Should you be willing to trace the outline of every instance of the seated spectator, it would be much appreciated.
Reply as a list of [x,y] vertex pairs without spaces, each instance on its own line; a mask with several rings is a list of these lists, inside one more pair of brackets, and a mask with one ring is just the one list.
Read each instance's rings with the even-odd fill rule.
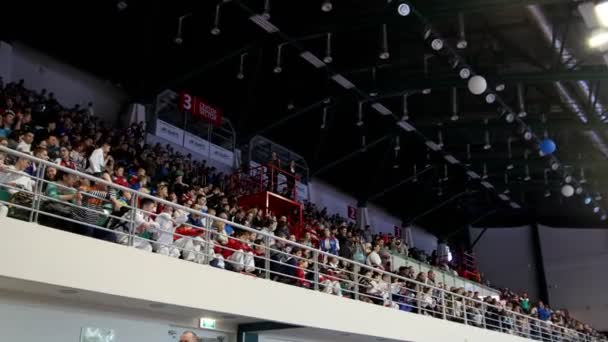
[[[18,158],[14,165],[4,165],[0,171],[0,183],[6,186],[0,186],[0,218],[5,216],[10,212],[7,203],[12,203],[24,207],[31,207],[33,198],[32,193],[35,182],[25,171],[30,165],[30,160],[25,158]],[[24,208],[13,207],[11,215],[23,219],[28,219],[30,211]]]
[[383,269],[382,268],[382,260],[379,254],[380,250],[380,245],[376,243],[371,247],[367,247],[367,253],[366,264],[375,268]]
[[181,257],[181,252],[179,248],[173,244],[173,236],[176,228],[185,223],[187,219],[187,214],[178,211],[175,216],[173,207],[168,206],[164,206],[163,212],[156,216],[155,222],[158,223],[158,229],[154,231],[154,239],[156,242],[153,247],[155,252],[164,255],[176,258]]
[[34,133],[30,132],[22,132],[19,136],[19,142],[16,148],[16,150],[24,153],[30,153],[31,151],[32,144],[34,140]]
[[233,271],[240,272],[253,273],[255,270],[254,256],[252,251],[248,244],[250,235],[249,231],[242,230],[238,230],[235,238],[230,238],[222,253],[227,264]]
[[64,167],[76,170],[77,168],[76,163],[75,163],[71,160],[69,148],[64,146],[60,148],[59,153],[59,158],[56,159],[55,162],[57,164]]
[[334,237],[329,229],[325,229],[323,238],[319,241],[319,246],[320,250],[331,254],[338,255],[338,253],[340,249],[339,241]]
[[103,143],[99,148],[95,149],[89,158],[89,168],[86,170],[90,173],[94,174],[98,174],[105,170],[106,163],[108,159],[111,147],[109,143]]
[[[138,237],[134,238],[132,242],[134,247],[140,249],[150,252],[153,250],[152,243],[154,232],[160,231],[160,224],[154,221],[152,216],[156,211],[156,205],[154,201],[148,198],[144,198],[141,202],[141,210],[130,209],[123,217],[126,218],[134,217],[134,232]],[[129,243],[129,235],[122,235],[118,240],[119,243],[125,244]]]

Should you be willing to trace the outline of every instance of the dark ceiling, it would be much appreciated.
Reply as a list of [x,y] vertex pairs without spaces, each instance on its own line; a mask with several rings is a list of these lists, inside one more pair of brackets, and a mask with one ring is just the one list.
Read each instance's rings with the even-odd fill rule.
[[[186,89],[220,106],[236,126],[240,145],[259,132],[305,157],[313,174],[364,200],[372,200],[410,223],[414,221],[441,236],[452,236],[467,224],[513,226],[536,222],[559,227],[606,227],[599,217],[604,214],[607,158],[598,148],[606,137],[605,124],[593,114],[585,125],[561,101],[552,83],[561,79],[571,90],[575,81],[586,79],[604,103],[602,81],[608,77],[608,71],[599,55],[584,46],[587,31],[572,1],[561,0],[438,0],[410,2],[420,15],[398,16],[394,8],[398,1],[334,0],[332,12],[322,12],[320,0],[270,0],[270,21],[282,32],[270,35],[248,19],[254,13],[262,13],[265,0],[228,1],[221,6],[220,35],[211,35],[217,1],[193,1],[127,0],[127,9],[117,10],[116,1],[33,1],[12,2],[0,26],[1,38],[23,42],[122,86],[136,99],[150,101],[161,89]],[[517,125],[507,123],[499,113],[497,104],[486,104],[483,97],[471,95],[443,51],[435,52],[423,36],[428,24],[453,48],[458,38],[458,12],[464,15],[468,48],[456,51],[477,73],[485,75],[491,85],[506,84],[506,89],[498,95],[510,106],[518,109],[516,85],[522,83],[528,116],[524,120],[540,138],[546,133],[558,144],[557,158],[562,162],[559,172],[549,172],[548,158],[539,156],[537,146],[523,139]],[[525,9],[529,4],[540,4],[568,50],[575,52],[580,62],[574,69],[562,67],[555,52],[544,39]],[[299,56],[306,49],[321,58],[325,55],[327,33],[331,33],[333,63],[317,70]],[[490,183],[496,188],[488,190],[467,176],[462,166],[447,164],[442,154],[450,153],[470,169],[482,174],[485,165]],[[584,194],[567,198],[559,195],[565,175],[570,173],[580,181],[582,169],[585,174]],[[379,100],[396,115],[382,116],[364,103],[364,126],[356,126],[358,101]],[[401,115],[404,92],[408,92],[410,122],[418,131],[410,134],[395,126],[395,118]],[[353,90],[345,90],[328,77],[339,72],[358,86]],[[460,120],[451,121],[451,87],[457,87]],[[441,134],[445,152],[431,153],[424,143],[425,138],[437,141]],[[326,128],[321,129],[323,105],[308,111],[301,110],[328,97]],[[389,59],[381,60],[382,25],[386,24]],[[282,48],[282,73],[274,73],[278,45],[287,42]],[[174,43],[179,17],[184,15],[181,44]],[[523,208],[516,209],[496,196],[507,189],[509,198]],[[237,79],[240,57],[245,52],[244,79]],[[589,99],[577,97],[588,111],[593,105]],[[414,164],[422,172],[415,181],[411,180]],[[285,123],[268,130],[267,126],[283,118]],[[595,202],[589,206],[583,203],[583,197],[592,196]],[[484,149],[487,132],[492,148]],[[422,88],[433,89],[429,95],[419,93]],[[597,205],[602,209],[598,214],[591,209]],[[395,154],[397,136],[401,149]],[[526,165],[531,179],[526,181]]]

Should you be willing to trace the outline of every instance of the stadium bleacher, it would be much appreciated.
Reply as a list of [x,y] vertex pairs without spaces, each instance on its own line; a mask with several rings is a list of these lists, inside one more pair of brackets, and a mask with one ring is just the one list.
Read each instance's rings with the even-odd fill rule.
[[[534,303],[525,293],[519,294],[503,289],[500,298],[484,297],[460,287],[450,287],[436,280],[434,269],[416,274],[413,268],[404,266],[394,270],[390,262],[390,254],[406,256],[411,252],[404,241],[385,234],[373,235],[373,229],[361,230],[346,218],[330,214],[311,203],[304,203],[303,222],[296,227],[294,219],[255,207],[239,207],[240,190],[230,177],[167,146],[146,144],[144,123],[134,123],[120,129],[108,127],[92,108],[64,107],[54,97],[52,92],[35,92],[28,89],[25,81],[4,84],[0,90],[0,142],[3,147],[0,159],[0,215],[31,221],[72,233],[131,246],[144,250],[266,279],[392,308],[541,340],[593,341],[600,338],[600,334],[589,326],[570,317],[567,310],[554,310],[540,302]],[[433,258],[432,265],[448,271],[457,267],[448,261]]]

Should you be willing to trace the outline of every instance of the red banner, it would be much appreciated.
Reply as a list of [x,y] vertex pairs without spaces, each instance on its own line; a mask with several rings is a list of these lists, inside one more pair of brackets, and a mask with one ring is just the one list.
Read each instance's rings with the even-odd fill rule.
[[211,123],[216,126],[220,126],[222,122],[222,114],[221,110],[210,105],[203,100],[197,97],[187,93],[183,92],[179,94],[179,108],[181,111],[188,112],[192,113],[193,115]]
[[350,206],[348,206],[348,218],[352,220],[357,220],[357,208]]

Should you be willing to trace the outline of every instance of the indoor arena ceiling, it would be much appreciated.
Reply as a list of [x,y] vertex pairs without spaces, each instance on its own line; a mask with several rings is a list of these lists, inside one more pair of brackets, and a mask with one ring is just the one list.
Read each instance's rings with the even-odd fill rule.
[[[323,0],[159,1],[147,0],[105,1],[13,2],[10,15],[4,17],[0,38],[23,42],[123,86],[136,99],[149,102],[160,89],[186,89],[220,106],[236,126],[240,144],[246,144],[249,138],[259,133],[304,156],[313,174],[364,200],[372,200],[409,222],[415,222],[442,236],[449,236],[468,224],[508,226],[540,222],[551,226],[602,227],[608,208],[605,198],[608,148],[604,113],[598,111],[608,100],[604,85],[608,72],[601,54],[586,47],[587,29],[574,1],[561,0],[410,0],[412,14],[401,17],[397,12],[398,0],[333,0],[331,11],[322,11]],[[484,96],[473,96],[459,75],[463,65],[487,79],[491,89],[504,84],[497,101],[488,105]],[[558,144],[554,157],[540,157],[537,143],[523,139],[527,127],[541,140],[546,135]],[[396,124],[403,114],[403,95],[407,95],[409,122],[417,130],[409,133]],[[560,194],[569,174],[574,188],[582,187],[583,192],[568,198]],[[349,90],[331,78],[338,73],[356,86]],[[508,123],[501,103],[512,108],[516,122]],[[309,50],[324,66],[317,67],[301,54]],[[488,189],[466,171],[473,171],[494,186]],[[521,94],[527,116],[519,118]],[[393,115],[382,115],[376,103],[382,104]],[[432,42],[438,37],[444,46],[436,51]],[[437,153],[425,140],[443,145]],[[456,46],[464,37],[468,45],[462,50]],[[458,160],[455,164],[446,159],[446,153]],[[551,170],[551,163],[558,161],[558,170]],[[251,20],[256,13],[263,23]],[[588,94],[579,89],[584,82]],[[359,118],[359,103],[364,114]],[[457,120],[454,114],[455,92]]]

